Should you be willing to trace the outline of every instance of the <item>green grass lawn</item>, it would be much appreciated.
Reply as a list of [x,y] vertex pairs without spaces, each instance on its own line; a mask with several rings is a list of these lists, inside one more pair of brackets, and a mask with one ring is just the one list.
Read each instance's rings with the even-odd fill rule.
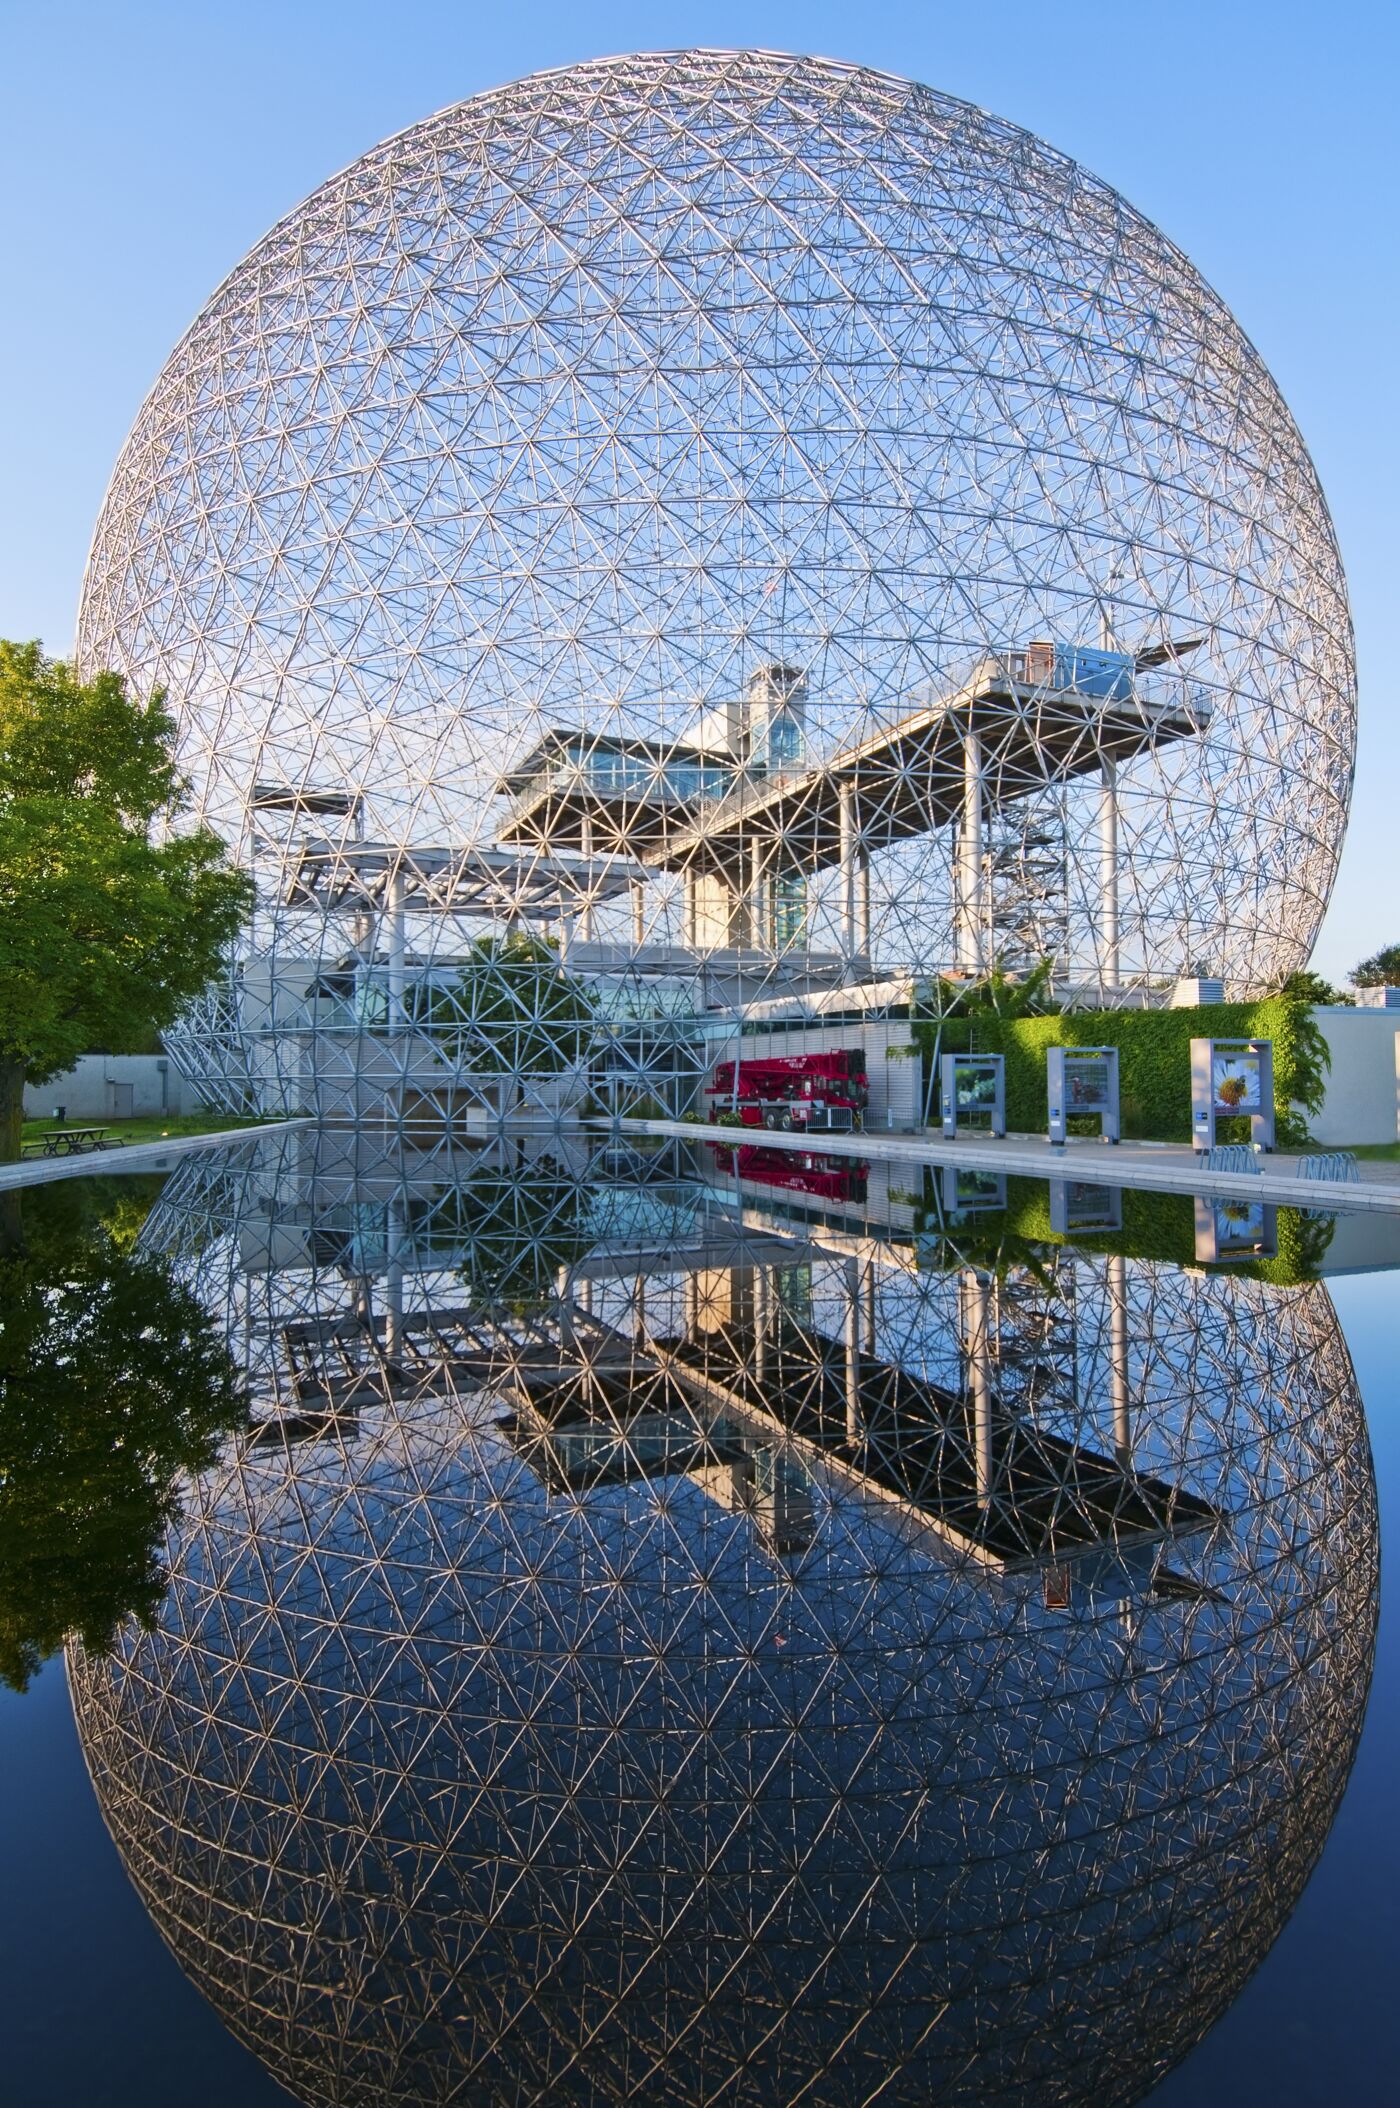
[[[196,1115],[145,1116],[133,1119],[100,1121],[71,1117],[61,1124],[67,1127],[102,1125],[127,1145],[239,1128],[264,1123],[235,1115],[207,1113]],[[25,1143],[36,1142],[60,1124],[50,1117],[25,1121],[22,1138]]]
[[1359,1159],[1396,1161],[1400,1159],[1400,1141],[1382,1144],[1360,1145],[1354,1146],[1353,1153]]

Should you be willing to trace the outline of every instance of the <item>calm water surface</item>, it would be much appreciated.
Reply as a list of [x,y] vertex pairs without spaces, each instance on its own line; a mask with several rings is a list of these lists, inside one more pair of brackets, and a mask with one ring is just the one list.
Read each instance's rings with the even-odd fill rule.
[[0,1927],[9,2099],[25,2103],[580,2101],[1320,2102],[1381,2095],[1396,2056],[1398,1702],[1388,1540],[1400,1491],[1388,1226],[1203,1211],[1162,1197],[885,1175],[790,1159],[585,1156],[533,1140],[457,1158],[356,1158],[343,1139],[306,1136],[185,1161],[162,1190],[115,1178],[27,1195],[0,1261],[5,1446],[0,1454],[0,1644],[11,1686],[0,1693]]

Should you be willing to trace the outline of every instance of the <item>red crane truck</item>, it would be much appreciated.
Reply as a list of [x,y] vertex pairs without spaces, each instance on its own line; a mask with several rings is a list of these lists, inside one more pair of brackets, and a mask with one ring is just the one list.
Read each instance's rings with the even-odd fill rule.
[[843,1202],[866,1200],[869,1166],[865,1162],[745,1143],[736,1150],[710,1143],[717,1170],[726,1175],[736,1171],[744,1181]]
[[841,1049],[827,1052],[738,1061],[736,1078],[732,1060],[717,1064],[709,1090],[711,1119],[723,1111],[737,1110],[744,1125],[778,1131],[849,1132],[861,1126],[868,1097],[863,1050]]

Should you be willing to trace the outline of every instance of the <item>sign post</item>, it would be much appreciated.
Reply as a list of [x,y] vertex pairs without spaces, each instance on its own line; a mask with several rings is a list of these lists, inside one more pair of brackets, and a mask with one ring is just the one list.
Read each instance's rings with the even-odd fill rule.
[[999,1055],[945,1054],[940,1059],[942,1130],[944,1139],[955,1139],[960,1121],[970,1122],[986,1118],[990,1135],[1001,1137],[1006,1133],[1005,1104],[1004,1057]]
[[1063,1147],[1067,1139],[1069,1118],[1084,1115],[1098,1115],[1102,1140],[1116,1145],[1120,1135],[1119,1090],[1119,1060],[1117,1047],[1075,1047],[1053,1046],[1047,1050],[1048,1133],[1051,1144]]
[[1197,1196],[1195,1203],[1195,1257],[1199,1263],[1212,1263],[1276,1256],[1278,1251],[1277,1208],[1269,1204]]
[[1049,1212],[1052,1234],[1069,1235],[1077,1231],[1095,1231],[1116,1232],[1122,1229],[1122,1206],[1121,1189],[1056,1178],[1049,1181]]
[[1198,1152],[1215,1148],[1217,1120],[1228,1117],[1249,1117],[1253,1144],[1271,1152],[1275,1143],[1275,1120],[1272,1042],[1268,1040],[1215,1040],[1202,1038],[1191,1040],[1192,1108],[1192,1145]]
[[971,1215],[987,1211],[1004,1210],[1007,1204],[1007,1182],[1004,1176],[977,1168],[970,1169],[948,1164],[942,1170],[941,1191],[942,1210],[945,1220],[954,1225]]

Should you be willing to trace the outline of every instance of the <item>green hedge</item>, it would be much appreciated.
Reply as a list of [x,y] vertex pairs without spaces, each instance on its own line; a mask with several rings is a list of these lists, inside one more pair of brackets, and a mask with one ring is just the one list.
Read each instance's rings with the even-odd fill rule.
[[[1305,1000],[1281,995],[1250,1003],[1233,1003],[1174,1010],[1079,1011],[1049,1016],[1002,1018],[986,1015],[948,1021],[943,1030],[942,1050],[1000,1053],[1006,1058],[1006,1120],[1011,1131],[1044,1134],[1048,1125],[1046,1050],[1052,1045],[1110,1045],[1118,1048],[1122,1129],[1125,1138],[1185,1142],[1191,1139],[1190,1041],[1197,1037],[1272,1040],[1278,1140],[1284,1146],[1307,1142],[1306,1113],[1320,1111],[1328,1051]],[[916,1021],[912,1031],[929,1061],[937,1029],[926,1019]],[[1219,1121],[1220,1139],[1248,1138],[1248,1121]]]

